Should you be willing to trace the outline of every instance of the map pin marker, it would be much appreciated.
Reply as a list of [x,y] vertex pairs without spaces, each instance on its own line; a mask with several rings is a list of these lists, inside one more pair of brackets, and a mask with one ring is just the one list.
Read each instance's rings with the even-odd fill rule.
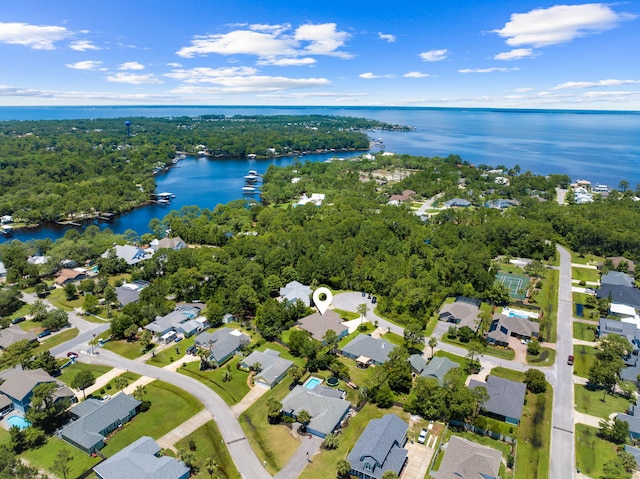
[[[314,291],[313,295],[313,299],[314,303],[317,307],[321,315],[325,315],[324,314],[330,305],[332,301],[332,293],[328,288],[324,287],[320,287]],[[320,299],[323,295],[325,299]]]

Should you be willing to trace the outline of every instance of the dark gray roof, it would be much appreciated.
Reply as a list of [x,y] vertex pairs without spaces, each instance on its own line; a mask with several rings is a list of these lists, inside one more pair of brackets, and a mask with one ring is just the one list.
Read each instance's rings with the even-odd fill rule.
[[485,386],[490,398],[483,406],[483,409],[490,413],[511,418],[520,419],[522,412],[526,390],[526,384],[513,381],[494,376],[488,376],[486,383],[475,380],[471,380],[468,387],[471,389],[478,386]]
[[412,369],[418,374],[419,374],[424,370],[427,365],[427,362],[421,354],[412,354],[409,358],[409,362]]
[[160,448],[151,437],[144,436],[93,468],[94,472],[102,479],[181,479],[189,477],[189,469],[180,461],[168,456],[155,457],[160,452]]
[[597,298],[610,298],[612,303],[617,303],[632,306],[636,308],[640,308],[640,291],[638,288],[619,285],[606,284],[602,284],[600,289],[597,290],[596,295]]
[[309,428],[324,434],[329,434],[336,428],[341,420],[349,409],[351,405],[348,401],[341,399],[325,397],[305,388],[301,385],[297,385],[282,401],[283,411],[297,417],[298,413],[302,410],[306,410],[312,418],[308,426]]
[[104,402],[98,407],[88,412],[75,421],[62,428],[61,433],[62,437],[71,441],[89,450],[105,438],[101,432],[119,420],[123,421],[127,420],[131,412],[136,409],[141,402],[131,396],[127,395],[123,393],[119,393],[112,398]]
[[123,306],[133,302],[137,302],[139,299],[141,291],[140,289],[133,289],[129,287],[123,286],[119,286],[115,288],[116,295],[119,303]]
[[515,316],[513,317],[506,316],[502,314],[495,314],[487,337],[496,341],[507,343],[509,338],[513,334],[522,337],[532,338],[539,336],[539,323],[537,323],[528,319]]
[[438,319],[457,323],[459,327],[467,326],[475,331],[477,330],[480,320],[479,316],[480,312],[479,306],[481,301],[459,296],[454,303],[445,304],[440,310]]
[[601,276],[600,281],[601,285],[613,285],[633,287],[634,285],[634,281],[632,277],[625,273],[616,271],[611,271],[606,274]]
[[356,356],[364,356],[373,360],[381,364],[387,361],[390,353],[396,346],[383,339],[374,338],[366,334],[360,334],[342,348],[343,352]]
[[0,391],[10,397],[18,400],[23,401],[36,385],[43,383],[55,382],[58,386],[58,390],[55,397],[73,397],[76,395],[63,383],[55,379],[42,369],[39,368],[34,370],[20,370],[10,375],[5,382],[0,385]]
[[[399,475],[408,452],[404,447],[408,426],[404,421],[394,414],[388,414],[379,419],[371,420],[348,455],[347,460],[351,466],[352,470],[365,473],[374,478],[381,478],[383,473],[389,469]],[[365,470],[365,464],[369,464],[372,468]]]
[[452,207],[461,206],[465,207],[466,206],[470,206],[471,204],[469,201],[461,198],[454,198],[447,201],[442,205],[445,207]]
[[212,333],[208,332],[204,332],[198,335],[195,339],[195,345],[209,350],[213,359],[217,361],[222,360],[239,349],[250,342],[250,337],[238,330],[224,327]]
[[342,324],[342,319],[334,310],[327,310],[323,316],[318,312],[305,317],[299,320],[300,328],[309,332],[310,332],[313,338],[322,342],[327,331],[331,329],[339,336],[349,329],[346,326]]
[[452,436],[447,444],[444,456],[439,469],[435,476],[435,479],[494,479],[498,477],[499,468],[501,460],[501,452],[489,447],[477,444],[462,438],[456,436]]
[[638,464],[640,464],[640,449],[636,447],[625,445],[624,449],[625,451],[633,456],[636,462],[636,471],[638,468]]
[[421,373],[420,376],[425,377],[435,377],[441,385],[444,377],[447,372],[454,368],[460,367],[461,365],[445,357],[433,357],[429,362],[425,368]]
[[36,340],[36,334],[32,332],[25,331],[19,326],[15,325],[11,325],[4,329],[0,330],[0,349],[5,349],[9,346],[19,341],[24,340],[32,341]]

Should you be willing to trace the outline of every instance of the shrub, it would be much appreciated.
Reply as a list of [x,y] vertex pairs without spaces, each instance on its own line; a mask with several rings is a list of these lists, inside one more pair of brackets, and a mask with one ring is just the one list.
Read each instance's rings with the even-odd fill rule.
[[112,385],[113,384],[109,383],[106,385],[106,389],[110,390],[112,389]]
[[106,393],[104,392],[106,392],[104,388],[101,388],[99,392],[101,393],[99,394],[103,394],[102,395]]

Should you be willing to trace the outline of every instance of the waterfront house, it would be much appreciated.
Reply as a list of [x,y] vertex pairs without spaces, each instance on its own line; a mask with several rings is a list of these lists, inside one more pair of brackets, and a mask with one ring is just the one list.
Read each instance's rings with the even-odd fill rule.
[[60,434],[61,438],[88,454],[92,454],[105,446],[105,439],[108,434],[129,421],[137,414],[141,402],[122,392],[105,401],[93,398],[89,398],[73,407],[69,410],[75,419],[61,429]]
[[152,257],[153,255],[153,250],[144,250],[139,247],[127,244],[123,245],[115,245],[100,256],[103,258],[109,258],[111,254],[115,254],[116,257],[125,261],[130,266],[135,265]]
[[296,419],[301,410],[306,410],[312,418],[307,426],[307,432],[322,438],[331,433],[338,427],[350,411],[351,405],[348,401],[340,398],[329,397],[308,389],[301,385],[297,385],[282,401],[283,410],[283,414]]
[[526,391],[526,384],[489,375],[485,382],[474,380],[470,380],[468,387],[472,389],[479,386],[485,387],[489,395],[489,400],[482,405],[482,410],[486,415],[508,423],[518,425],[522,414]]
[[143,436],[93,468],[96,475],[99,479],[188,479],[191,470],[182,462],[172,457],[161,455],[161,448],[151,437]]
[[399,477],[408,457],[408,450],[403,448],[407,440],[408,425],[404,421],[394,414],[387,414],[379,419],[374,419],[370,421],[347,457],[347,460],[351,467],[350,474],[361,479],[381,479],[383,474],[387,471],[392,471]]
[[155,252],[161,249],[171,249],[176,251],[187,247],[186,243],[179,237],[172,238],[163,238],[159,240],[155,239],[151,241],[150,246]]
[[9,398],[13,404],[13,408],[23,413],[28,411],[33,393],[34,388],[40,384],[47,383],[56,383],[56,389],[53,394],[54,402],[63,400],[76,401],[74,392],[62,382],[54,378],[41,368],[33,370],[23,370],[20,366],[8,371],[8,377],[0,386],[0,392]]
[[280,382],[286,375],[289,369],[293,366],[293,362],[289,360],[280,357],[280,352],[267,348],[264,352],[260,351],[254,351],[239,363],[239,367],[247,372],[256,364],[260,364],[260,370],[255,373],[254,380],[255,384],[272,388]]
[[199,334],[195,339],[194,343],[197,347],[208,350],[210,354],[208,360],[217,362],[219,365],[222,364],[232,357],[238,351],[250,343],[250,337],[239,330],[224,327],[216,331],[212,332],[205,331]]
[[472,442],[468,440],[455,436],[451,436],[449,442],[442,446],[445,451],[442,461],[438,470],[435,474],[435,479],[469,478],[486,479],[497,479],[502,455],[498,450]]

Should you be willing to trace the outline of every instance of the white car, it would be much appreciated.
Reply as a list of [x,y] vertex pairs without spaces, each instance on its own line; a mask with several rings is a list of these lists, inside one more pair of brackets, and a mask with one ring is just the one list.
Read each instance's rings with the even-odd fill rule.
[[426,440],[427,436],[428,433],[426,429],[422,429],[420,432],[418,439],[418,443],[420,444],[424,444]]

